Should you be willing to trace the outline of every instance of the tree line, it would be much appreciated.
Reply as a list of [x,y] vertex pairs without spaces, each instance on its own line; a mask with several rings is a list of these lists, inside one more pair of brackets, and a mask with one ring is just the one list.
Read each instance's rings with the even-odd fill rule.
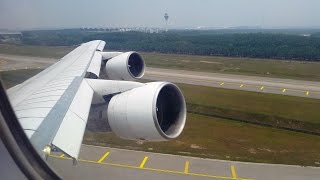
[[220,34],[212,33],[184,32],[175,31],[166,33],[162,33],[126,32],[100,32],[77,30],[53,30],[51,31],[32,31],[22,32],[21,41],[23,44],[36,45],[65,46],[76,45],[91,40],[100,39],[107,42],[106,48],[109,50],[130,50],[150,52],[170,53],[181,54],[220,56],[248,57],[257,58],[290,59],[312,61],[320,61],[320,38],[318,33],[309,36],[305,36],[294,34],[262,33],[234,33]]

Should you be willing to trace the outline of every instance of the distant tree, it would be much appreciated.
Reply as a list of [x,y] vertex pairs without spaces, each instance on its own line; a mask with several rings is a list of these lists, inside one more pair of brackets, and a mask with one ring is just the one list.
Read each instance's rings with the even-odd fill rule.
[[247,33],[240,31],[242,33],[227,32],[229,33],[222,33],[219,31],[176,31],[164,33],[159,33],[127,32],[119,32],[105,31],[99,33],[84,29],[70,29],[72,30],[40,31],[27,31],[22,33],[21,42],[25,44],[37,45],[64,46],[74,45],[91,40],[101,39],[106,41],[108,50],[131,50],[153,52],[202,55],[229,56],[263,58],[288,59],[307,60],[320,61],[320,33],[314,33],[310,36],[303,36],[295,34],[263,33],[259,32]]

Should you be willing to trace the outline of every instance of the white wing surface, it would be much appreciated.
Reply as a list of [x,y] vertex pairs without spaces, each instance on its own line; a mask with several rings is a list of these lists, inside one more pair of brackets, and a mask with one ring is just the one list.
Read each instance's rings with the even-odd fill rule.
[[41,72],[32,78],[19,85],[8,90],[8,94],[16,115],[20,122],[24,130],[37,150],[41,153],[45,146],[53,144],[72,157],[78,159],[79,144],[81,144],[84,131],[89,113],[93,91],[83,80],[89,66],[93,58],[97,48],[103,49],[105,42],[96,40],[83,44],[68,54],[59,61],[45,70]]

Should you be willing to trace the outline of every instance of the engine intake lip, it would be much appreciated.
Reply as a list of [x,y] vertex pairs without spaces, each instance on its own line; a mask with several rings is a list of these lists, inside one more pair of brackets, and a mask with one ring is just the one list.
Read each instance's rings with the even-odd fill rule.
[[145,69],[145,65],[144,61],[140,55],[136,52],[131,52],[129,56],[127,62],[127,68],[130,75],[131,76],[136,79],[140,78],[144,75]]
[[[184,128],[186,120],[186,105],[185,100],[181,91],[175,84],[168,82],[163,82],[158,88],[154,96],[153,101],[153,118],[155,126],[161,136],[166,139],[174,139],[178,137],[182,132]],[[157,107],[162,104],[166,107]],[[164,114],[167,117],[163,117]]]

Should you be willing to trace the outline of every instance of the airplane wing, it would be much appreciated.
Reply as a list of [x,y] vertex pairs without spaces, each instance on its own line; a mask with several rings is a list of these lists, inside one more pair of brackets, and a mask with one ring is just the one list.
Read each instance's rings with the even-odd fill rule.
[[[8,90],[9,98],[18,119],[29,139],[39,153],[45,157],[53,146],[57,148],[74,159],[78,158],[82,141],[92,104],[103,104],[107,106],[104,110],[108,112],[108,116],[105,120],[110,124],[111,130],[121,137],[128,139],[143,139],[155,141],[175,138],[180,135],[185,124],[186,114],[185,102],[182,94],[178,87],[171,83],[165,82],[149,83],[146,84],[122,80],[133,80],[143,76],[145,67],[144,62],[140,55],[137,52],[115,53],[102,52],[106,43],[100,40],[96,40],[82,44],[59,61],[28,80]],[[99,78],[101,73],[105,74],[106,79]],[[163,107],[165,104],[168,108]]]
[[[49,68],[41,72],[37,75],[14,88],[8,90],[8,94],[16,115],[20,122],[24,130],[37,150],[42,152],[43,148],[53,142],[57,143],[58,147],[72,157],[77,157],[78,152],[73,151],[79,148],[79,140],[72,142],[73,136],[77,136],[82,138],[89,110],[91,104],[92,92],[82,81],[86,73],[86,71],[97,48],[102,41],[93,41],[88,43],[83,44],[71,52]],[[70,142],[67,147],[61,144],[61,133],[68,133],[63,141],[66,143]],[[72,128],[78,131],[63,131],[72,123]],[[84,99],[78,97],[85,94]]]

